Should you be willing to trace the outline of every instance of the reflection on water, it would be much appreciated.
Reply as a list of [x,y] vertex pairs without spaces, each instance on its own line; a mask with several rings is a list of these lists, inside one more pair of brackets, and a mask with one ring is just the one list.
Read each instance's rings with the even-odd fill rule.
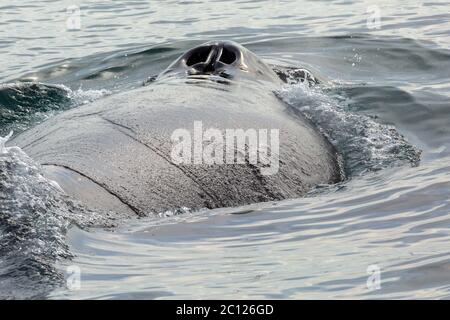
[[[342,130],[360,138],[363,130],[367,141],[344,139],[340,149],[355,143],[351,150],[369,151],[368,146],[380,146],[368,123],[378,124],[384,128],[396,128],[406,142],[422,151],[419,167],[404,165],[377,171],[359,172],[340,186],[318,188],[307,198],[233,208],[127,221],[114,230],[71,228],[67,236],[73,260],[59,260],[56,267],[64,274],[67,266],[77,265],[81,272],[81,289],[72,291],[60,286],[48,295],[52,298],[448,298],[450,290],[450,250],[449,180],[450,170],[449,136],[450,56],[450,4],[446,1],[307,1],[272,0],[262,1],[82,1],[37,1],[26,3],[14,0],[0,6],[0,81],[32,80],[66,86],[63,93],[55,91],[49,104],[40,105],[43,88],[10,91],[0,87],[0,113],[9,115],[0,119],[2,135],[14,125],[20,129],[55,113],[91,100],[85,96],[95,97],[139,87],[144,80],[158,73],[187,48],[212,39],[231,39],[242,43],[272,64],[307,68],[324,83],[323,93],[331,100],[331,118],[325,118],[311,107],[321,102],[318,96],[301,100],[301,108],[324,127]],[[80,5],[80,30],[67,30],[67,8],[71,5]],[[369,266],[380,268],[381,289],[372,291],[367,285]],[[372,28],[368,21],[375,4],[380,10],[380,28]],[[337,106],[344,108],[347,116],[336,122]],[[390,148],[388,155],[401,154],[402,150]],[[365,167],[377,167],[370,156]]]
[[[116,232],[101,231],[91,232],[72,229],[68,238],[77,257],[73,262],[83,266],[82,290],[75,292],[55,292],[53,297],[109,298],[133,297],[138,298],[188,298],[321,298],[413,298],[448,297],[448,275],[449,203],[446,198],[449,186],[449,172],[442,173],[442,161],[437,161],[423,166],[419,169],[388,170],[385,174],[370,174],[360,179],[352,180],[341,189],[324,195],[276,203],[254,205],[244,208],[225,209],[160,219],[155,218],[130,222]],[[367,267],[375,264],[381,269],[381,290],[369,291],[366,285]],[[232,214],[245,210],[246,214]]]

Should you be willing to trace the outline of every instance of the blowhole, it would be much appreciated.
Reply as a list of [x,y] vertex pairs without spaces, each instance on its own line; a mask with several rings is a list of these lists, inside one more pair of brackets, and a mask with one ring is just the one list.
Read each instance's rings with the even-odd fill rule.
[[236,54],[232,51],[225,47],[224,46],[222,53],[221,57],[220,57],[219,61],[224,63],[227,64],[231,64],[236,61]]
[[192,66],[198,63],[205,62],[206,62],[207,59],[210,52],[211,52],[212,48],[211,46],[206,46],[204,47],[196,48],[186,62],[187,66]]

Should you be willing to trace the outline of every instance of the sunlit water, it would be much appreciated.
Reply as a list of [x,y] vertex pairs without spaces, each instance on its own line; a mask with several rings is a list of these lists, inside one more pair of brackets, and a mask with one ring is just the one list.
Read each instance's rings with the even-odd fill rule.
[[[282,99],[301,111],[323,131],[344,155],[349,180],[336,186],[323,186],[304,198],[233,208],[171,214],[115,222],[113,228],[96,228],[91,225],[103,225],[102,218],[66,198],[57,187],[41,177],[39,167],[19,149],[0,147],[0,298],[46,297],[54,298],[349,298],[450,298],[450,153],[448,148],[450,135],[450,4],[446,1],[201,1],[11,1],[0,4],[0,134],[5,137],[12,128],[17,133],[59,112],[112,94],[141,86],[145,79],[158,73],[188,48],[212,39],[230,39],[241,43],[273,65],[305,67],[323,82],[317,89],[297,84],[288,85],[277,93]],[[72,18],[68,29],[66,8],[72,5],[81,5],[80,30]],[[81,287],[67,288],[65,280],[74,270],[81,270]],[[378,10],[381,15],[380,25],[372,15]],[[372,281],[378,276],[381,281],[379,287]]]

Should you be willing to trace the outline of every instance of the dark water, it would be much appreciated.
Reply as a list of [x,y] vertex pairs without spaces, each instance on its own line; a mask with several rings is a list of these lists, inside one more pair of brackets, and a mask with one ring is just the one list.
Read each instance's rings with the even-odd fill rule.
[[[53,184],[41,176],[39,167],[18,148],[0,149],[0,298],[44,297],[58,298],[448,298],[450,294],[450,206],[449,199],[450,153],[450,81],[450,3],[443,1],[271,1],[83,1],[81,5],[81,30],[67,30],[67,6],[80,4],[75,1],[10,1],[0,7],[0,135],[5,136],[13,129],[15,134],[57,113],[105,96],[141,86],[144,80],[160,72],[186,49],[211,39],[228,39],[238,41],[273,65],[307,68],[323,82],[319,87],[311,88],[293,82],[278,91],[279,97],[300,110],[324,132],[344,156],[348,180],[336,186],[322,186],[304,198],[249,206],[178,214],[169,212],[143,219],[112,223],[114,228],[95,228],[103,224],[101,215],[87,211],[67,197]],[[81,288],[66,287],[66,280],[74,269],[81,271]],[[371,269],[380,271],[380,288],[366,285]],[[370,19],[373,4],[379,6],[381,17],[379,28],[375,28]]]

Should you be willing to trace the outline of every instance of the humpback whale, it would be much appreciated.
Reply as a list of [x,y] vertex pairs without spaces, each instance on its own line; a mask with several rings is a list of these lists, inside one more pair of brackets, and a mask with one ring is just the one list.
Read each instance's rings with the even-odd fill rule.
[[[193,209],[227,207],[289,198],[300,197],[319,184],[331,184],[342,180],[342,172],[338,153],[332,145],[307,119],[277,98],[274,92],[284,84],[275,72],[255,54],[231,40],[205,43],[189,50],[176,60],[150,84],[133,90],[112,95],[57,115],[15,137],[9,144],[18,146],[41,165],[46,176],[57,183],[69,195],[91,208],[142,216],[182,208]],[[195,161],[195,152],[187,156],[191,163],[174,160],[174,132],[192,132],[199,122],[204,130],[211,128],[225,136],[228,129],[243,133],[278,133],[266,141],[268,146],[267,155],[276,155],[277,162],[272,174],[264,174],[268,163],[251,161],[251,155],[244,153],[250,149],[251,134],[245,135],[240,149],[237,142],[230,144],[233,155],[217,153],[223,162],[215,162]],[[225,158],[232,160],[240,154],[241,161],[227,162]],[[276,148],[269,142],[275,138],[279,141]],[[183,143],[181,137],[176,143]],[[202,140],[200,147],[207,142]]]

